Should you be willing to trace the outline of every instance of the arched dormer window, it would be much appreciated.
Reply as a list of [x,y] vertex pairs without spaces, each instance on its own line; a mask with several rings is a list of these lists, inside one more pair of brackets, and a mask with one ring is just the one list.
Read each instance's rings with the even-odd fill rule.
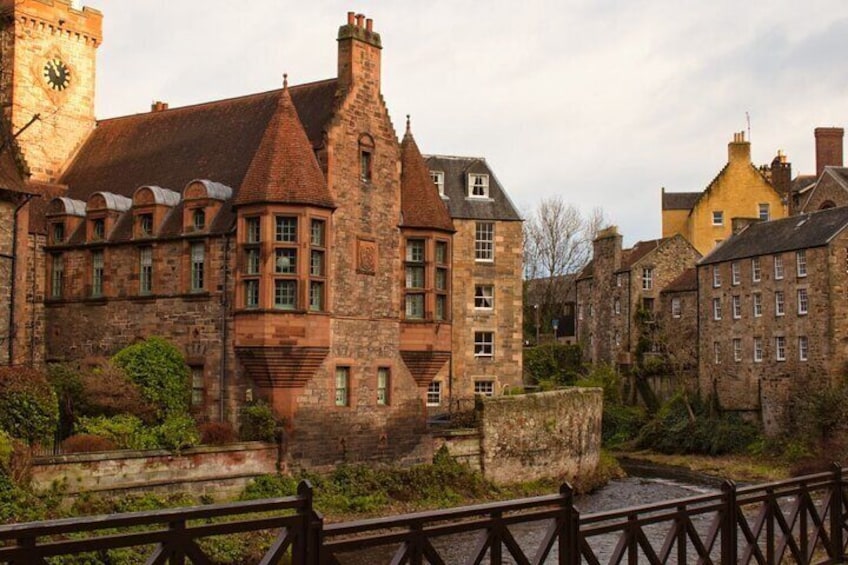
[[146,185],[137,188],[132,197],[133,213],[133,229],[134,237],[138,239],[150,238],[156,235],[158,227],[162,225],[166,215],[171,209],[179,204],[181,199],[180,193],[157,186]]
[[192,181],[186,185],[183,191],[183,199],[185,203],[183,211],[183,225],[184,231],[189,233],[207,230],[221,209],[224,202],[232,198],[232,189],[220,183],[202,179]]
[[363,182],[370,183],[372,179],[375,144],[374,139],[368,134],[361,134],[359,138],[359,151],[360,173],[360,180]]

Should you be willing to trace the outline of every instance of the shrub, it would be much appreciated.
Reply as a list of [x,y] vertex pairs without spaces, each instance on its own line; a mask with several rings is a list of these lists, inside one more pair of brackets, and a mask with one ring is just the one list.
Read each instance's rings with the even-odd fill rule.
[[138,385],[145,400],[157,408],[160,421],[164,420],[166,415],[173,413],[187,413],[190,403],[191,387],[189,371],[179,350],[169,342],[159,337],[152,337],[144,341],[134,344],[123,349],[111,359],[114,364],[124,370],[131,380]]
[[9,476],[11,468],[12,457],[14,450],[13,439],[7,433],[0,429],[0,476]]
[[115,450],[118,446],[113,440],[100,436],[88,434],[77,434],[69,437],[62,442],[62,448],[64,453],[72,454],[75,453],[86,453]]
[[156,410],[145,398],[139,386],[131,380],[124,370],[109,363],[105,363],[82,372],[79,377],[82,388],[79,402],[78,415],[111,417],[121,414],[130,414],[138,417],[149,424],[156,420]]
[[240,416],[240,423],[239,438],[245,441],[262,441],[271,442],[275,441],[276,435],[276,422],[271,409],[267,404],[260,402],[242,408]]
[[79,373],[72,365],[63,363],[56,363],[47,365],[47,377],[57,397],[59,410],[59,419],[60,437],[68,437],[72,432],[78,404],[82,395],[83,388]]
[[617,446],[637,438],[641,429],[648,421],[645,410],[637,406],[628,406],[609,404],[605,404],[603,409],[602,422],[602,444],[609,447]]
[[531,348],[527,348],[523,350],[525,372],[528,382],[538,384],[543,381],[550,381],[558,385],[571,385],[578,379],[581,368],[581,348],[577,345],[566,345],[551,343]]
[[109,439],[122,449],[135,449],[139,450],[156,448],[159,444],[156,429],[146,426],[138,417],[130,415],[119,415],[111,418],[101,416],[97,417],[80,417],[75,426],[75,433],[80,434],[87,434],[99,436]]
[[190,416],[185,414],[169,414],[161,425],[156,428],[159,447],[175,451],[194,446],[198,444],[200,439],[194,419]]
[[263,475],[256,478],[250,482],[241,494],[239,500],[254,500],[270,498],[278,498],[296,495],[298,482],[294,477],[276,474],[274,475]]
[[200,443],[206,445],[224,445],[232,443],[236,440],[236,435],[232,425],[228,422],[207,422],[200,425],[198,429],[200,436]]
[[618,405],[622,404],[622,392],[621,377],[614,367],[610,365],[599,364],[594,366],[589,374],[576,382],[576,386],[585,387],[595,387],[602,388],[604,393],[604,402]]
[[29,443],[46,442],[53,439],[59,419],[57,398],[44,373],[35,369],[19,367],[0,367],[0,427],[13,437],[23,440]]

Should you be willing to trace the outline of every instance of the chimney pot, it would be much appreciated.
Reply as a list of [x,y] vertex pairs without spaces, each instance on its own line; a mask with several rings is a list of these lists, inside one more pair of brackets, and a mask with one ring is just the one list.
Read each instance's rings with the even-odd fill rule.
[[372,32],[373,30],[373,19],[371,18],[367,18],[366,21],[366,29],[368,32]]
[[363,27],[363,22],[365,18],[366,17],[362,14],[357,14],[356,17],[356,23],[357,27]]
[[152,103],[151,107],[151,111],[154,112],[158,112],[169,109],[168,108],[168,103],[167,103],[160,101],[156,101]]
[[355,13],[351,11],[347,13],[347,17],[348,25],[354,25],[355,23]]

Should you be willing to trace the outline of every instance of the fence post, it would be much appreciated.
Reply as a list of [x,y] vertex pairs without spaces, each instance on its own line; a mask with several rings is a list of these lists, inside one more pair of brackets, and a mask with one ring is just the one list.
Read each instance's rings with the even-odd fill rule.
[[580,561],[579,544],[579,513],[574,506],[574,492],[572,487],[567,481],[560,486],[560,494],[562,497],[562,504],[564,513],[563,518],[563,525],[558,535],[558,557],[559,565],[578,565]]
[[832,547],[830,551],[830,555],[835,561],[840,563],[845,561],[843,537],[843,486],[842,469],[839,463],[834,462],[831,467],[833,474],[833,486],[831,494],[830,517],[830,538]]
[[722,485],[722,489],[724,501],[724,512],[722,517],[721,532],[721,563],[728,565],[737,564],[737,538],[736,517],[737,513],[736,492],[736,484],[731,480],[726,480]]
[[302,503],[298,508],[298,514],[300,518],[299,532],[296,532],[294,544],[292,548],[292,562],[296,565],[308,565],[308,553],[309,541],[312,537],[311,532],[311,525],[313,505],[313,489],[311,483],[307,480],[303,480],[298,484],[297,491],[297,495],[302,499]]

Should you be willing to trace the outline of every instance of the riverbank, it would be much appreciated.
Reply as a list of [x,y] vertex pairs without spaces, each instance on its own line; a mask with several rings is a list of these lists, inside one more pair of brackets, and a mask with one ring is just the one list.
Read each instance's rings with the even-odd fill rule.
[[735,455],[712,456],[694,455],[667,455],[645,450],[624,451],[620,450],[611,453],[622,465],[625,470],[631,469],[636,475],[641,467],[650,468],[653,475],[658,468],[671,473],[677,472],[688,480],[697,480],[698,475],[707,482],[720,482],[729,479],[739,483],[755,483],[776,481],[791,477],[791,465],[783,460],[761,456]]

